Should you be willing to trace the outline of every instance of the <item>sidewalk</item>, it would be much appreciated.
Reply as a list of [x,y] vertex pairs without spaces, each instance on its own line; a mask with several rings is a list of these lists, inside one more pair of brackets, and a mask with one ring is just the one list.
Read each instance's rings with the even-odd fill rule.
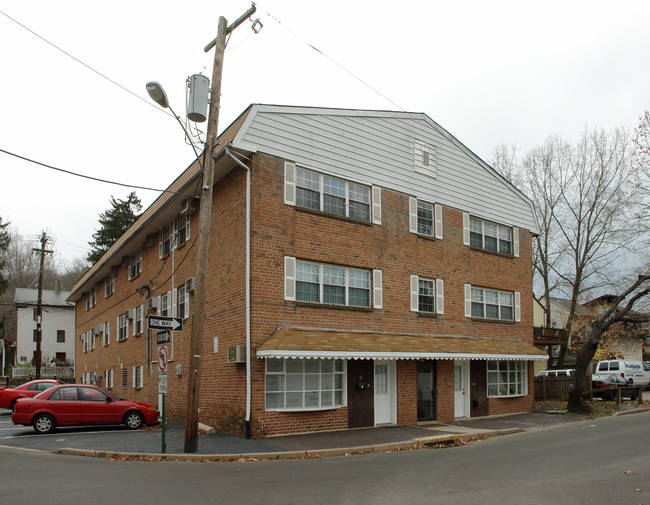
[[94,447],[58,449],[54,453],[82,455],[122,459],[228,461],[236,460],[287,459],[332,456],[349,454],[378,452],[439,445],[446,445],[469,440],[519,432],[535,428],[542,428],[583,421],[581,417],[543,413],[526,413],[507,416],[457,421],[453,423],[412,426],[388,426],[272,437],[264,439],[246,439],[220,432],[213,434],[199,434],[198,453],[187,454],[183,453],[184,441],[184,423],[169,421],[166,433],[166,454],[162,454],[161,430],[150,430],[142,437],[124,437],[119,441],[113,440],[109,443],[102,443],[101,438],[95,439]]

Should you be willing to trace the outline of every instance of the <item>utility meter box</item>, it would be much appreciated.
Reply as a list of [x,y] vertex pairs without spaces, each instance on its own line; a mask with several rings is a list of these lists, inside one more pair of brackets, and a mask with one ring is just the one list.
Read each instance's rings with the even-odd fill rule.
[[188,119],[194,122],[202,122],[206,121],[207,113],[209,86],[209,79],[205,76],[201,74],[195,74],[190,76],[188,81],[189,90],[187,108],[187,115]]

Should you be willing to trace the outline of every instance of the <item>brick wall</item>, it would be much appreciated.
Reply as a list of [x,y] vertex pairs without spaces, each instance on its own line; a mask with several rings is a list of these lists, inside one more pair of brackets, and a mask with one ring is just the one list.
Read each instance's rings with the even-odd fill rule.
[[[256,359],[254,350],[281,325],[456,335],[522,338],[532,344],[532,298],[531,235],[520,229],[520,258],[514,258],[472,249],[462,244],[462,209],[443,208],[444,240],[423,238],[409,232],[408,195],[382,188],[382,224],[378,226],[312,212],[284,204],[284,160],[260,153],[252,155],[251,238],[251,336],[253,352],[251,362],[251,434],[256,437],[287,433],[347,428],[347,408],[312,412],[276,412],[265,410],[265,361]],[[200,405],[200,421],[237,434],[244,434],[246,401],[246,366],[225,363],[227,346],[245,344],[245,171],[237,167],[216,183],[214,190]],[[86,312],[83,302],[77,304],[77,378],[85,372],[114,369],[116,395],[157,403],[156,363],[148,369],[144,356],[147,341],[145,335],[117,342],[116,316],[124,310],[146,302],[134,289],[147,283],[155,297],[171,289],[172,258],[158,259],[158,243],[144,250],[143,273],[129,282],[126,268],[119,267],[114,295],[105,300],[102,282],[99,286],[97,306]],[[284,300],[284,256],[357,268],[383,270],[383,309],[361,309],[308,305]],[[521,323],[497,323],[464,317],[464,284],[521,292]],[[174,336],[173,359],[169,365],[167,416],[177,419],[185,418],[191,316]],[[409,275],[444,280],[445,315],[431,316],[410,312]],[[417,422],[417,366],[415,361],[397,361],[397,418],[400,425]],[[453,420],[453,361],[442,361],[437,365],[438,419]],[[198,228],[198,211],[191,219],[191,240],[175,252],[175,286],[194,275],[196,258],[194,242]],[[111,323],[111,344],[104,348],[98,340],[95,350],[83,353],[78,334],[110,319]],[[489,414],[530,409],[529,396],[517,399],[489,399]],[[144,388],[133,390],[131,366],[145,365]],[[128,388],[121,389],[120,366],[129,368]],[[149,342],[150,360],[155,360],[155,343]],[[214,352],[214,337],[218,338],[218,353]],[[178,364],[182,369],[180,376],[175,373]],[[190,313],[194,300],[190,295]]]

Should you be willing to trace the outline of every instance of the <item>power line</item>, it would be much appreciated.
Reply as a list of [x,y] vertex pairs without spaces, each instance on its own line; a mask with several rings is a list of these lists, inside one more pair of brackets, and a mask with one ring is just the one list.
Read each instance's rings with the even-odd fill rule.
[[100,72],[48,40],[34,31],[10,16],[6,13],[0,10],[0,13],[16,24],[54,48],[75,61],[121,89],[138,99],[153,107],[157,110],[171,116],[171,114],[164,110],[156,106],[148,100],[138,95],[104,74]]
[[71,175],[108,184],[116,185],[129,188],[165,193],[169,193],[186,196],[193,197],[194,195],[173,191],[129,184],[98,178],[82,174],[59,168],[40,162],[31,159],[0,148],[0,152],[10,155],[28,162],[32,163],[57,171]]
[[[317,52],[361,83],[375,93],[392,104],[403,112],[407,112],[405,109],[372,86],[332,58],[327,54],[305,40],[274,16],[268,11],[262,7],[261,9],[272,19],[292,35],[313,50]],[[255,2],[255,5],[259,7],[259,3]]]

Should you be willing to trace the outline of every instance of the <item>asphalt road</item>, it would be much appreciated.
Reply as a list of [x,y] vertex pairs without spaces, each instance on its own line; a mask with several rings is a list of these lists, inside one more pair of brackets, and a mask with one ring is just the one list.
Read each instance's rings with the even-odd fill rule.
[[0,501],[4,505],[44,502],[51,504],[212,504],[404,504],[515,504],[519,505],[570,504],[650,504],[650,439],[647,435],[650,413],[597,419],[489,439],[464,446],[444,449],[430,449],[307,460],[218,463],[155,463],[115,461],[0,448]]

